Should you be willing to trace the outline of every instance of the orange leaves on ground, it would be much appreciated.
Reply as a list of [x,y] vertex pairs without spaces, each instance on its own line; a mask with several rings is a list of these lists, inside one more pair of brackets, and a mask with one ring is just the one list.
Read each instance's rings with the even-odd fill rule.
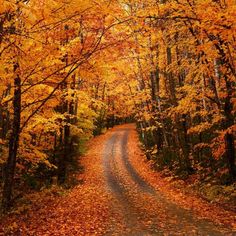
[[2,228],[2,232],[0,229],[0,234],[4,232],[4,234],[14,234],[19,233],[23,235],[41,236],[52,235],[103,235],[106,231],[108,227],[109,209],[109,204],[110,198],[104,189],[105,186],[104,181],[103,171],[101,163],[101,156],[102,149],[100,144],[106,138],[106,134],[100,137],[92,139],[89,143],[89,152],[82,159],[82,165],[85,168],[84,173],[77,174],[76,179],[82,183],[70,190],[67,190],[54,186],[50,189],[45,189],[40,193],[36,193],[26,196],[25,200],[25,205],[17,207],[12,217],[6,217],[0,225]]
[[218,206],[215,204],[211,204],[201,198],[195,193],[193,191],[189,192],[185,191],[187,185],[183,180],[179,185],[178,183],[179,188],[174,187],[177,185],[176,181],[171,178],[163,177],[161,173],[153,170],[153,165],[152,161],[147,161],[146,157],[141,150],[139,140],[137,134],[135,130],[133,130],[130,135],[128,149],[130,161],[141,177],[149,183],[158,191],[162,193],[169,199],[179,205],[187,209],[190,209],[194,212],[200,217],[210,219],[219,224],[224,224],[229,226],[235,229],[235,213]]

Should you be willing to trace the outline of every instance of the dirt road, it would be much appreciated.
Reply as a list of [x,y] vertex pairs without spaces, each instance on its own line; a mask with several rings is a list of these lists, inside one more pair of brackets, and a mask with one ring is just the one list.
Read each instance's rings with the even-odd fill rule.
[[[230,229],[211,223],[209,219],[215,222],[229,224],[234,221],[236,215],[231,212],[224,212],[221,208],[217,209],[210,204],[194,198],[189,202],[192,196],[179,196],[175,191],[171,191],[161,176],[158,180],[157,173],[150,169],[140,148],[135,126],[131,124],[118,126],[110,130],[105,134],[94,138],[88,143],[88,153],[78,161],[84,168],[84,173],[78,172],[76,176],[78,183],[74,188],[66,190],[58,186],[53,186],[40,192],[35,192],[21,200],[22,204],[16,207],[14,212],[0,221],[0,235],[29,236],[74,236],[113,235],[125,236],[172,235],[185,235],[189,236],[200,235],[204,236],[225,235],[236,235]],[[183,199],[188,200],[186,206],[183,203]],[[187,210],[192,203],[192,210]],[[203,215],[205,219],[198,217]]]
[[107,189],[114,197],[115,201],[110,203],[110,208],[112,212],[113,219],[112,219],[109,232],[106,235],[163,235],[228,235],[227,230],[221,229],[209,221],[203,219],[199,219],[191,212],[182,208],[166,199],[158,190],[153,188],[149,183],[144,181],[133,167],[129,159],[127,143],[129,134],[133,128],[133,126],[122,126],[116,129],[107,141],[106,141],[103,154],[103,161],[104,171],[106,178]]

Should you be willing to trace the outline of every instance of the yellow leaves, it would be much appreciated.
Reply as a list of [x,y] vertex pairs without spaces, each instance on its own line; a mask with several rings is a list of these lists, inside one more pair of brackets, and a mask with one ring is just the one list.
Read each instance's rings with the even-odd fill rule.
[[149,150],[147,150],[148,153],[154,156],[158,153],[158,149],[157,145],[155,145]]
[[31,131],[35,133],[42,133],[40,132],[46,133],[50,133],[50,132],[54,133],[54,132],[59,135],[59,130],[61,126],[61,123],[66,119],[64,115],[65,114],[61,114],[54,112],[50,111],[52,112],[44,113],[46,114],[36,115],[34,118],[32,123],[28,125],[26,129],[26,133]]
[[19,154],[19,158],[24,162],[26,162],[30,163],[34,166],[36,166],[40,163],[44,163],[49,165],[47,166],[53,167],[53,165],[50,165],[48,161],[47,160],[48,157],[44,150],[39,150],[38,148],[31,144],[30,143],[28,139],[28,135],[21,135],[23,136],[20,142]]
[[57,169],[57,166],[56,166],[51,163],[46,159],[41,162],[44,164],[49,168],[51,169],[54,168],[52,169]]
[[185,114],[192,113],[196,111],[197,105],[190,97],[186,97],[182,99],[181,99],[178,104],[178,106],[174,107],[169,109],[169,115],[173,118],[175,115],[180,114]]
[[36,11],[35,6],[31,5],[33,4],[33,1],[29,2],[30,3],[20,1],[17,5],[21,11],[21,17],[24,18],[25,23],[28,23],[25,25],[28,29],[28,27],[32,27],[32,25],[34,25],[40,16],[38,14],[37,9]]
[[210,124],[207,122],[205,122],[190,128],[189,130],[188,128],[188,134],[192,134],[196,133],[198,134],[209,130],[212,126],[212,124]]
[[147,122],[149,122],[152,118],[152,116],[149,112],[145,111],[141,114],[141,115],[143,119]]
[[1,5],[0,10],[0,14],[4,13],[5,12],[12,11],[16,10],[16,4],[14,0],[8,0],[10,1],[6,0],[0,0],[0,7]]
[[64,95],[63,93],[63,96],[65,100],[66,101],[70,103],[72,102],[76,102],[77,98],[77,90],[73,89],[67,89],[65,93]]
[[[95,5],[95,2],[91,2],[90,0],[71,0],[69,3],[69,4],[65,2],[64,5],[64,11],[69,12],[67,13],[76,12],[81,12],[81,14],[84,13],[82,12],[87,13],[92,6]],[[57,0],[58,4],[62,5],[60,0]]]
[[212,123],[213,125],[218,124],[220,124],[224,119],[223,115],[221,114],[213,114]]

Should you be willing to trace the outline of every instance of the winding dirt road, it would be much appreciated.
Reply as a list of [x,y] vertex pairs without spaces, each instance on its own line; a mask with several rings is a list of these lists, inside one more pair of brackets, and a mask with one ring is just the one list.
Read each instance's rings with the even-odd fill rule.
[[106,178],[107,189],[113,197],[114,199],[110,204],[110,208],[113,218],[111,221],[109,232],[105,235],[135,235],[133,236],[149,235],[233,235],[233,234],[222,228],[216,226],[208,220],[199,219],[191,212],[182,208],[166,199],[159,191],[155,189],[148,183],[143,180],[132,165],[129,159],[128,151],[128,146],[127,146],[129,134],[135,127],[131,125],[126,126],[121,126],[115,129],[106,142],[103,153],[103,161],[104,171]]
[[[236,235],[232,230],[235,214],[220,208],[216,209],[210,204],[196,198],[191,200],[191,196],[178,197],[178,193],[170,189],[163,179],[150,169],[140,148],[135,125],[119,125],[105,134],[94,138],[88,144],[88,153],[78,162],[84,167],[84,173],[78,172],[76,176],[78,183],[74,188],[67,191],[55,186],[50,189],[24,197],[26,205],[20,206],[21,212],[7,216],[0,221],[0,235],[26,236],[92,236],[97,235],[102,236],[117,235],[122,236],[175,235],[199,236],[230,235]],[[219,225],[220,223],[231,226],[231,230]],[[213,220],[219,223],[218,225],[213,224]],[[186,205],[182,199],[188,200]],[[187,210],[190,204],[192,209]],[[205,219],[199,217],[201,214]]]

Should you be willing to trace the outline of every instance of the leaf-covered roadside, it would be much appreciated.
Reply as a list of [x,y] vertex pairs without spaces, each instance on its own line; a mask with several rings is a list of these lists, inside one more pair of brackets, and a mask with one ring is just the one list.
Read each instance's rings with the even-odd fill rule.
[[140,176],[158,191],[159,191],[166,197],[170,200],[174,202],[178,205],[184,208],[192,211],[198,216],[207,219],[209,219],[218,224],[229,226],[236,231],[236,226],[235,222],[236,218],[236,213],[232,210],[233,211],[228,210],[216,203],[211,203],[205,199],[202,198],[197,191],[194,191],[192,187],[190,191],[189,183],[179,180],[170,177],[170,175],[166,176],[161,172],[156,171],[153,167],[153,161],[148,161],[144,153],[145,152],[141,150],[141,146],[137,132],[133,130],[130,135],[128,146],[129,157],[132,164]]
[[[122,125],[110,130],[105,134],[94,138],[87,143],[88,153],[79,161],[84,168],[84,173],[78,172],[76,175],[78,185],[71,190],[67,190],[54,186],[39,193],[35,193],[27,196],[21,201],[12,213],[2,218],[0,225],[0,235],[30,235],[35,236],[58,235],[103,235],[110,232],[114,228],[115,232],[134,232],[131,230],[142,228],[148,229],[154,227],[155,232],[159,233],[168,229],[177,230],[178,226],[178,220],[185,220],[174,217],[176,209],[179,208],[189,209],[195,220],[201,218],[212,221],[218,225],[226,226],[225,228],[235,229],[235,212],[229,211],[208,202],[200,198],[195,194],[184,193],[181,189],[177,189],[168,178],[164,178],[161,174],[151,168],[152,163],[146,161],[146,157],[144,153],[141,149],[137,133],[134,125]],[[118,194],[123,197],[116,196],[113,191],[108,190],[106,174],[103,163],[104,151],[105,144],[114,137],[117,133],[117,142],[115,143],[113,153],[116,160],[112,174],[115,170],[119,177],[119,183],[122,190],[118,190]],[[138,182],[134,182],[130,173],[123,164],[124,153],[126,153],[128,161],[145,183],[153,187],[157,193],[163,196],[163,198],[156,198],[139,188]],[[123,151],[117,147],[122,147],[122,139],[118,139],[126,132],[129,132],[127,148]],[[134,224],[130,230],[130,224],[127,224],[125,216],[130,216],[134,217]],[[129,204],[131,202],[131,209],[126,209],[122,213],[123,204],[122,199]],[[167,202],[174,202],[177,208],[171,210]],[[160,199],[167,199],[163,201]]]
[[109,211],[108,210],[110,198],[104,190],[104,186],[103,170],[100,164],[100,160],[102,149],[101,144],[108,134],[93,139],[88,143],[89,149],[88,153],[81,159],[81,165],[85,167],[84,173],[77,173],[77,179],[81,184],[70,190],[66,190],[55,186],[50,189],[37,193],[32,194],[25,197],[24,203],[21,203],[15,211],[4,218],[0,224],[0,235],[30,235],[34,236],[59,235],[102,235],[108,226]]

